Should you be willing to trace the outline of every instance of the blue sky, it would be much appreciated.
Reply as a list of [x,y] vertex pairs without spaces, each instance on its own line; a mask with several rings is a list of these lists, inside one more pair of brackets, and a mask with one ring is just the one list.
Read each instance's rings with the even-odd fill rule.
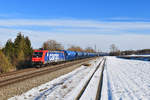
[[129,18],[142,18],[149,19],[150,15],[149,12],[150,6],[149,8],[150,1],[148,0],[41,0],[1,0],[0,7],[0,13],[2,18],[31,18],[35,19],[36,18],[40,19],[47,18],[66,18],[85,19],[104,20],[108,18]]
[[25,36],[29,36],[32,41],[33,48],[37,48],[41,46],[43,42],[49,39],[54,39],[63,44],[66,48],[72,45],[78,45],[84,47],[84,48],[88,46],[94,47],[95,43],[97,46],[97,48],[103,51],[109,51],[109,46],[112,44],[116,44],[120,50],[131,49],[140,49],[149,48],[150,36],[150,5],[149,7],[150,1],[148,0],[0,0],[0,39],[1,45],[4,45],[6,41],[10,38],[15,39],[17,32],[22,32]]

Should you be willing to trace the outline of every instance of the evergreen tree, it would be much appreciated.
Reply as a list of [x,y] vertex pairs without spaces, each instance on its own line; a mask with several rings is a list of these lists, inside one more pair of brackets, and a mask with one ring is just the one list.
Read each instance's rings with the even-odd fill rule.
[[32,60],[31,62],[33,50],[31,46],[31,43],[28,37],[25,37],[25,45],[24,49],[25,61],[27,63],[23,64],[28,67],[30,67],[32,64]]
[[31,45],[31,43],[28,37],[25,37],[26,46],[25,49],[25,55],[26,57],[30,57],[31,56],[33,51]]
[[9,39],[6,43],[5,48],[4,46],[3,51],[5,55],[9,60],[12,64],[13,61],[12,61],[14,57],[14,45],[11,39]]
[[18,33],[17,37],[14,42],[15,55],[16,59],[18,55],[21,50],[22,48],[23,50],[23,45],[24,47],[23,42],[23,35],[22,37],[21,33]]
[[[27,37],[23,37],[25,36],[21,34],[21,32],[19,33],[18,34],[15,40],[14,41],[13,43],[10,38],[6,43],[4,48],[2,49],[4,50],[2,50],[6,57],[5,61],[7,62],[7,60],[9,60],[8,62],[10,61],[12,65],[16,67],[16,69],[26,68],[25,67],[25,66],[30,67],[31,63],[32,51],[33,51],[31,45],[30,39]],[[0,69],[1,71],[1,66]]]
[[[25,45],[23,38],[24,36],[21,35],[21,33],[18,33],[17,37],[14,42],[14,46],[15,54],[14,52],[15,58],[16,58],[14,62],[15,62],[17,68],[20,68],[21,65],[22,67],[23,61],[24,58],[25,60],[24,55],[24,49],[23,51],[24,47],[24,43]],[[21,59],[21,57],[22,57],[22,58]]]

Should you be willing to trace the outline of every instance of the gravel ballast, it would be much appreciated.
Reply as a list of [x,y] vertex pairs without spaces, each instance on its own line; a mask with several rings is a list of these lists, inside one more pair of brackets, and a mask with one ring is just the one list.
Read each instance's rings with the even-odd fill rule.
[[[54,72],[53,72],[43,75],[34,77],[20,82],[13,84],[3,87],[0,88],[0,100],[6,100],[11,97],[17,95],[19,95],[29,90],[34,87],[36,87],[47,82],[52,80],[60,76],[68,73],[77,68],[81,66],[82,63],[80,63],[66,68],[60,69],[62,70],[58,70]],[[87,63],[89,62],[87,61],[86,61]],[[85,63],[84,61],[83,63]]]

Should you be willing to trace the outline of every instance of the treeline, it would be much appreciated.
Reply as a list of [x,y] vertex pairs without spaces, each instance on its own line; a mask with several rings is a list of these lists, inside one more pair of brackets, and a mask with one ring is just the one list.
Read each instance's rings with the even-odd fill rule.
[[150,49],[142,49],[140,50],[131,50],[121,51],[121,55],[132,55],[130,54],[143,55],[150,54]]
[[[31,63],[32,59],[31,61],[33,51],[29,37],[26,36],[26,37],[20,33],[18,33],[17,37],[16,37],[13,42],[11,39],[8,40],[3,48],[0,48],[0,73],[3,73],[15,70],[31,67],[32,65],[32,61]],[[58,41],[52,40],[46,40],[48,41],[44,42],[41,48],[47,50],[52,50],[50,51],[59,50],[64,50],[64,46],[60,43],[56,42]],[[95,52],[94,48],[88,47],[84,49],[78,46],[72,46],[67,49],[68,50],[74,51],[89,52]]]
[[[64,46],[62,44],[57,42],[58,41],[53,40],[49,40],[45,42],[44,42],[42,46],[43,49],[48,50],[53,50],[51,51],[56,50],[64,50]],[[96,52],[92,47],[88,47],[84,49],[79,46],[75,46],[74,45],[70,46],[67,50],[73,51],[86,52]]]
[[126,50],[122,51],[118,49],[118,48],[115,44],[111,44],[113,45],[110,45],[110,51],[109,55],[112,56],[126,55],[133,55],[131,54],[139,55],[143,55],[150,54],[150,49],[146,49],[136,50]]
[[4,47],[4,49],[3,47],[0,53],[0,58],[1,56],[0,62],[4,62],[0,64],[0,72],[2,73],[7,72],[11,70],[13,70],[25,68],[28,66],[28,67],[31,66],[31,62],[32,52],[33,51],[31,45],[31,43],[28,37],[23,37],[25,36],[20,33],[19,32],[17,36],[14,41],[14,42],[10,39],[7,41]]

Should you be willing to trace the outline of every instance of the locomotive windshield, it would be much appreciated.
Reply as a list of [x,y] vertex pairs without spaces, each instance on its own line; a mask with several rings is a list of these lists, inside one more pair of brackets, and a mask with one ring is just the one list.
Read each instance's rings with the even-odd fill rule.
[[43,53],[44,52],[34,52],[33,55],[33,57],[42,57]]

